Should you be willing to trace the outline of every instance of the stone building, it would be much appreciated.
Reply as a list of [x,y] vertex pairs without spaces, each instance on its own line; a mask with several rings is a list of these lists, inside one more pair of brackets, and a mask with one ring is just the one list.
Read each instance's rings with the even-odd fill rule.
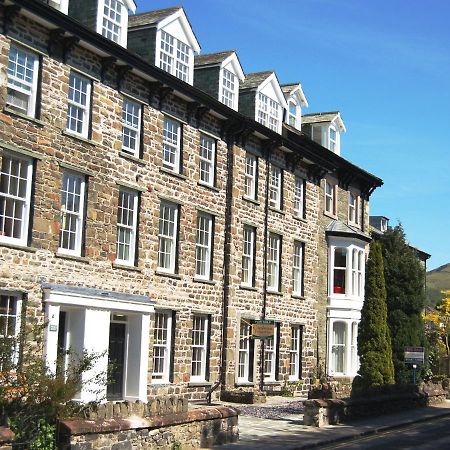
[[[196,56],[201,48],[182,7],[131,15],[136,6],[132,0],[7,0],[0,6],[0,20],[4,25],[0,41],[0,295],[0,338],[17,334],[20,328],[35,321],[46,322],[44,359],[52,372],[65,363],[65,350],[99,352],[102,356],[95,371],[107,371],[108,362],[115,362],[110,385],[94,386],[94,373],[87,373],[77,399],[89,402],[98,391],[109,399],[145,400],[149,394],[181,393],[194,400],[233,391],[279,390],[284,383],[302,381],[306,388],[320,363],[331,375],[352,376],[357,369],[355,332],[363,299],[364,266],[367,253],[368,202],[371,193],[382,181],[340,157],[340,133],[346,131],[339,113],[302,116],[301,109],[308,105],[300,83],[280,85],[273,71],[245,75],[235,51]],[[252,323],[262,320],[273,324],[273,337],[265,340],[252,338]],[[316,128],[326,137],[318,142]]]

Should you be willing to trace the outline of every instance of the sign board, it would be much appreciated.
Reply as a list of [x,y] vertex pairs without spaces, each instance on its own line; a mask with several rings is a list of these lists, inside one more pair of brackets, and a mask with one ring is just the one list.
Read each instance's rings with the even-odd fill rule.
[[416,364],[423,364],[424,362],[424,348],[422,347],[405,347],[404,350],[404,361],[405,363]]
[[274,322],[270,320],[257,320],[252,323],[251,332],[253,339],[270,339],[274,337],[274,328],[275,330]]

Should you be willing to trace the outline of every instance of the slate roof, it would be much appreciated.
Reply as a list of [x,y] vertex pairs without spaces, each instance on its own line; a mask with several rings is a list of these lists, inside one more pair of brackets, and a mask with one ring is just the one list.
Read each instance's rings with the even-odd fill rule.
[[301,84],[299,83],[290,83],[292,84],[288,84],[280,85],[281,88],[283,93],[287,95],[288,95],[296,88]]
[[220,64],[227,58],[235,52],[234,50],[228,50],[230,51],[225,51],[200,55],[196,55],[194,59],[194,66],[197,67]]
[[346,224],[339,220],[332,220],[326,228],[326,234],[338,236],[342,236],[355,237],[362,240],[369,242],[371,240],[370,236],[364,233],[359,229],[351,225]]
[[275,72],[271,71],[264,71],[266,72],[261,72],[246,74],[246,76],[245,80],[240,86],[240,90],[247,89],[254,89],[256,88],[271,75]]
[[156,24],[183,8],[181,6],[172,7],[160,10],[146,12],[133,15],[129,15],[128,24],[129,28]]
[[326,122],[330,122],[334,120],[339,113],[338,111],[335,111],[331,112],[313,113],[302,115],[302,123],[304,124],[313,123]]

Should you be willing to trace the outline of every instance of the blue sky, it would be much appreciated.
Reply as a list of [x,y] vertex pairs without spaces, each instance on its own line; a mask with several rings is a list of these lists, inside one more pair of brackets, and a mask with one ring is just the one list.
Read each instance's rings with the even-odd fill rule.
[[348,131],[342,136],[341,152],[342,156],[384,180],[384,186],[376,190],[371,199],[371,214],[388,216],[392,226],[401,220],[409,242],[432,255],[427,268],[434,268],[450,262],[450,246],[448,236],[450,229],[450,51],[450,2],[446,0],[380,0],[376,2],[367,0],[189,0],[137,0],[138,12],[180,5],[184,7],[204,53],[233,49],[237,51],[245,72],[275,70],[281,83],[301,81],[310,106],[305,112],[340,110]]

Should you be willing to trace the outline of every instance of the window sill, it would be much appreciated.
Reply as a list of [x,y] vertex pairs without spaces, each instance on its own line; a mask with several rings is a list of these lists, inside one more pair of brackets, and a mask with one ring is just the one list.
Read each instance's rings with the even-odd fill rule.
[[251,291],[255,291],[255,292],[259,290],[257,288],[253,286],[249,286],[240,284],[239,287],[241,289]]
[[216,281],[210,279],[206,279],[195,277],[193,277],[193,281],[195,282],[207,284],[211,285],[215,285],[216,283]]
[[157,387],[157,388],[161,387],[165,387],[170,386],[173,384],[168,381],[164,380],[152,380],[149,386],[152,387]]
[[360,224],[352,221],[347,221],[347,224],[354,227],[359,229],[361,228]]
[[267,289],[267,294],[278,296],[282,296],[284,294],[280,291],[278,291]]
[[293,293],[292,292],[291,297],[296,299],[305,300],[305,296],[301,294],[297,294]]
[[56,252],[55,255],[57,258],[61,258],[75,261],[82,262],[88,264],[90,263],[88,258],[81,256],[79,256],[71,255],[59,252]]
[[173,176],[180,179],[186,180],[187,178],[188,177],[178,172],[176,172],[168,168],[164,167],[160,167],[159,170],[159,171]]
[[32,247],[31,247],[24,245],[10,243],[6,242],[1,242],[0,240],[0,246],[2,247],[6,247],[12,249],[18,250],[22,250],[27,252],[34,253],[39,249]]
[[213,191],[216,192],[220,192],[220,189],[215,186],[211,185],[208,184],[201,181],[199,181],[196,183],[200,186]]
[[97,144],[96,142],[90,139],[77,134],[66,130],[63,130],[62,133],[65,136],[67,136],[88,144],[94,146],[98,145]]
[[208,381],[191,381],[188,383],[188,387],[207,387],[212,386],[213,383]]
[[337,218],[338,218],[336,214],[334,214],[324,211],[323,215],[332,219],[337,220]]
[[137,272],[142,272],[142,269],[138,267],[132,265],[128,265],[115,262],[111,264],[113,268],[125,270]]
[[176,273],[165,272],[163,271],[157,270],[156,269],[155,274],[161,276],[175,279],[180,280],[181,280],[182,276]]
[[264,380],[264,385],[267,386],[281,386],[282,383],[280,381],[274,380]]
[[131,154],[124,151],[120,151],[119,154],[119,156],[123,158],[131,161],[141,165],[146,166],[147,164],[147,162]]
[[255,205],[259,206],[260,204],[260,202],[256,200],[246,196],[243,196],[242,199],[249,202],[254,204]]
[[235,385],[237,387],[254,387],[255,385],[255,383],[254,382],[246,381],[239,381],[241,382],[236,382]]
[[292,216],[293,218],[294,219],[300,222],[307,223],[307,219],[306,218],[294,215]]
[[279,214],[284,216],[286,214],[283,210],[270,206],[269,205],[269,210],[273,212],[275,212]]
[[44,122],[34,117],[30,116],[27,115],[17,111],[7,106],[6,106],[3,111],[7,114],[11,116],[14,116],[28,121],[35,124],[36,125],[41,128],[45,126]]

